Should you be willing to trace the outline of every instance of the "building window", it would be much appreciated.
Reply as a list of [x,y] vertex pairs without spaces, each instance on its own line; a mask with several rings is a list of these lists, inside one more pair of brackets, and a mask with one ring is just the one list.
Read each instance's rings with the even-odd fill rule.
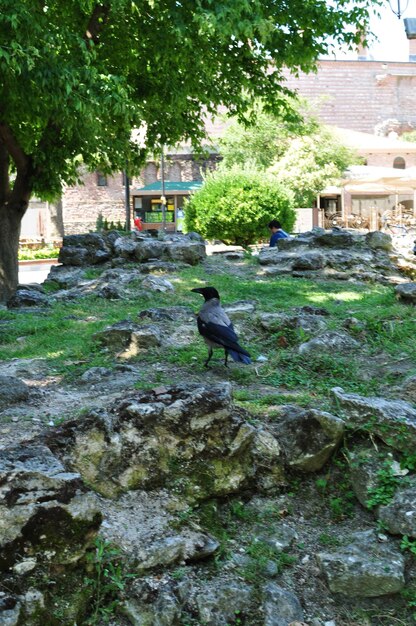
[[402,157],[396,157],[394,160],[393,164],[393,168],[400,169],[404,169],[406,168],[406,164],[404,158]]
[[107,176],[101,173],[102,172],[97,172],[97,186],[107,186],[108,184],[107,180]]

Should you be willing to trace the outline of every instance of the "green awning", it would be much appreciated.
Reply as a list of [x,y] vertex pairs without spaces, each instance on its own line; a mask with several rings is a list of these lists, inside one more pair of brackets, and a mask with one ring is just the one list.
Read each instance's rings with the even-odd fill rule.
[[[202,185],[204,181],[190,181],[186,182],[182,181],[178,182],[174,182],[166,181],[164,186],[165,188],[165,193],[189,194],[190,192],[198,190]],[[161,195],[162,191],[162,185],[161,181],[157,181],[141,188],[136,188],[131,191],[132,195],[140,195],[144,193],[148,194],[153,192],[156,195]]]

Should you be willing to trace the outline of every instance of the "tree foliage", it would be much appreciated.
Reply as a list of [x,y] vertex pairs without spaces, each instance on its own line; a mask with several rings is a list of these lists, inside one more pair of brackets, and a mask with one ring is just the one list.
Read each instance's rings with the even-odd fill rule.
[[277,161],[269,170],[281,184],[293,191],[296,207],[309,207],[313,206],[317,196],[326,186],[338,183],[344,172],[349,165],[360,162],[358,155],[352,150],[344,146],[327,127],[322,126],[312,135],[301,137],[291,142],[290,146],[282,158]]
[[293,198],[291,193],[265,173],[240,169],[236,167],[230,170],[222,169],[207,175],[203,187],[190,197],[185,207],[185,223],[187,231],[196,231],[208,239],[218,239],[228,244],[236,244],[246,246],[257,242],[268,234],[267,225],[271,219],[279,219],[286,230],[292,230],[295,220],[295,213],[293,209]]
[[256,169],[265,169],[271,166],[282,157],[293,139],[305,135],[309,135],[316,131],[319,126],[317,119],[311,114],[306,103],[293,97],[288,97],[286,110],[284,115],[276,115],[271,112],[266,112],[259,103],[250,112],[250,123],[245,124],[235,119],[228,125],[219,141],[219,151],[222,157],[222,165],[227,168],[236,165],[244,167],[251,163]]
[[[132,173],[142,164],[145,154],[131,139],[131,129],[145,127],[147,148],[151,149],[162,143],[171,145],[188,138],[198,145],[203,137],[203,116],[216,112],[220,103],[242,118],[255,98],[263,99],[267,110],[284,111],[286,104],[282,75],[284,66],[295,72],[313,70],[317,57],[342,41],[351,46],[357,44],[368,20],[368,12],[375,4],[374,0],[290,0],[251,0],[86,0],[0,0],[0,234],[7,237],[8,246],[0,245],[0,300],[4,299],[3,281],[8,282],[6,293],[16,286],[18,231],[31,194],[50,200],[60,194],[62,184],[76,182],[80,163],[104,173],[124,169],[127,160]],[[13,253],[16,263],[11,264]]]

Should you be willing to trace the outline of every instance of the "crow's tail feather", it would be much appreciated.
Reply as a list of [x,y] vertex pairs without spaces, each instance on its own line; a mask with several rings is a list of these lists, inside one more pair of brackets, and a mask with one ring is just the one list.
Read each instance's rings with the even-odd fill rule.
[[241,362],[246,364],[250,364],[251,360],[248,354],[249,353],[242,354],[244,353],[237,352],[233,350],[228,349],[227,351],[228,353],[232,358],[235,362]]

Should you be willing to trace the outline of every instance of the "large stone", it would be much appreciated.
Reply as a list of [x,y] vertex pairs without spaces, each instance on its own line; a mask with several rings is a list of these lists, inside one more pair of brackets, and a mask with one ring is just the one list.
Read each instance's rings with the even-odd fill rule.
[[7,305],[8,309],[27,307],[42,307],[49,306],[49,301],[48,296],[37,288],[32,288],[29,286],[19,286],[13,296],[8,300]]
[[416,537],[416,479],[412,477],[408,485],[397,490],[392,500],[389,504],[380,507],[378,514],[380,520],[388,532],[395,535],[408,535],[412,537]]
[[387,542],[379,542],[374,530],[355,533],[346,541],[344,546],[331,553],[321,553],[317,554],[318,563],[327,580],[330,590],[334,593],[341,593],[353,597],[376,597],[399,592],[404,587],[404,558],[397,547]]
[[221,581],[214,584],[211,582],[201,586],[199,590],[194,592],[191,596],[191,602],[196,605],[200,623],[209,626],[226,626],[236,619],[240,613],[244,614],[248,610],[252,593],[251,587],[243,582],[225,581]]
[[379,487],[379,473],[383,466],[383,461],[380,457],[380,453],[373,448],[361,447],[355,446],[349,456],[352,488],[358,500],[365,508],[369,508],[369,500],[373,491]]
[[269,427],[282,448],[285,463],[291,468],[303,471],[317,471],[325,464],[341,442],[344,432],[344,422],[340,419],[329,413],[312,409],[304,409],[294,406],[288,406],[283,408],[278,420]]
[[386,233],[379,231],[373,231],[366,234],[366,242],[369,247],[373,249],[379,249],[383,250],[388,251],[392,250],[392,239],[390,235]]
[[341,353],[349,353],[352,351],[356,351],[360,346],[359,342],[354,339],[347,333],[340,331],[328,331],[300,345],[298,349],[299,354],[314,354],[319,355],[323,353],[328,353],[333,354],[334,352]]
[[183,523],[178,529],[177,517],[173,511],[186,509],[185,503],[163,491],[146,492],[138,490],[125,494],[115,502],[103,502],[104,523],[102,529],[102,535],[108,542],[119,547],[130,569],[143,572],[152,569],[169,566],[177,562],[181,563],[201,560],[214,553],[219,547],[218,541],[199,527],[194,521],[190,527]]
[[0,568],[10,568],[29,556],[41,561],[52,559],[56,565],[73,563],[82,558],[100,523],[101,517],[96,497],[92,494],[84,493],[79,474],[67,472],[61,462],[44,446],[32,444],[31,446],[18,446],[0,451]]
[[292,266],[293,270],[318,270],[323,268],[326,264],[324,255],[318,251],[305,251],[304,253],[300,254],[293,258]]
[[159,259],[167,254],[167,243],[153,239],[147,240],[141,241],[136,244],[135,255],[138,261],[142,262],[146,262],[152,259]]
[[133,581],[129,586],[122,608],[123,614],[127,615],[132,626],[174,626],[180,623],[181,613],[181,606],[174,592],[173,585],[164,580],[160,585],[154,579],[150,580],[144,578],[140,578]]
[[396,294],[399,299],[407,303],[416,304],[416,283],[404,283],[396,286],[395,291]]
[[135,258],[136,253],[137,241],[131,238],[125,237],[119,237],[114,241],[113,246],[114,254],[118,257],[126,259],[131,259]]
[[184,240],[179,242],[173,242],[167,249],[167,253],[169,258],[175,261],[179,261],[193,265],[200,263],[206,256],[205,243],[194,241]]
[[416,404],[416,375],[412,375],[407,378],[403,383],[400,390],[402,395],[406,401]]
[[331,390],[336,406],[341,410],[344,419],[354,425],[368,430],[375,434],[388,445],[398,450],[413,451],[416,444],[416,409],[409,403],[398,400],[391,400],[378,397],[366,397],[351,393],[345,393],[342,388],[337,387]]
[[263,598],[264,626],[288,626],[295,621],[303,622],[303,612],[298,598],[292,593],[274,583],[271,582],[263,587]]
[[161,336],[159,328],[153,325],[142,325],[136,324],[127,320],[123,320],[98,332],[93,335],[93,339],[110,350],[118,353],[118,355],[124,358],[130,358],[147,349],[161,345]]
[[28,399],[30,392],[30,388],[21,380],[13,376],[8,376],[0,375],[0,409],[4,408],[22,401],[26,401]]
[[97,233],[90,233],[79,235],[71,235],[63,237],[63,245],[60,250],[58,258],[59,263],[66,265],[70,265],[81,266],[89,264],[98,264],[109,260],[111,256],[111,252],[109,247],[103,236]]
[[143,310],[138,313],[138,318],[143,319],[147,318],[155,322],[162,322],[171,321],[178,322],[186,322],[195,321],[196,317],[193,311],[190,307],[182,306],[173,306],[169,307],[156,307]]
[[[210,386],[195,384],[156,388],[154,391],[129,393],[124,401],[116,403],[110,415],[93,412],[79,420],[67,423],[58,438],[61,442],[57,450],[74,470],[79,472],[87,483],[106,496],[112,496],[133,489],[173,488],[192,501],[234,493],[245,487],[256,484],[258,476],[267,477],[275,488],[284,481],[279,445],[275,438],[265,430],[257,430],[245,422],[233,405],[228,382]],[[48,443],[54,447],[54,436]]]
[[315,241],[318,246],[322,246],[334,248],[346,248],[351,247],[354,243],[354,239],[351,233],[347,231],[343,230],[335,230],[331,231],[326,231],[322,234],[318,234],[315,238]]
[[162,277],[148,275],[142,282],[142,287],[151,291],[164,293],[174,291],[174,287],[172,283],[167,279]]
[[75,267],[63,265],[57,265],[51,267],[51,268],[45,283],[53,283],[62,289],[68,289],[76,286],[85,276],[85,270]]
[[260,324],[265,330],[273,332],[297,329],[301,329],[308,334],[318,333],[326,329],[327,325],[326,321],[322,315],[317,315],[305,313],[298,314],[278,313],[262,313],[259,318]]

